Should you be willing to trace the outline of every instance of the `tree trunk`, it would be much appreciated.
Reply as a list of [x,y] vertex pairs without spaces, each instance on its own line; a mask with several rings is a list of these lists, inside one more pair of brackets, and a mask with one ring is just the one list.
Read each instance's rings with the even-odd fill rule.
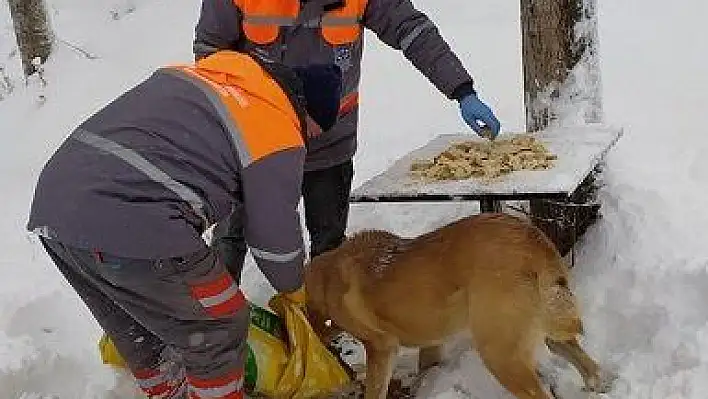
[[[602,116],[599,70],[597,54],[596,0],[521,0],[522,47],[527,131],[531,132],[543,129],[554,123],[563,125],[568,103],[559,107],[560,101],[578,105],[583,122],[601,122]],[[567,205],[541,200],[530,201],[530,211],[535,222],[554,242],[563,255],[568,253],[577,239],[597,217],[599,209],[598,205],[586,206],[596,192],[594,173],[581,186]]]
[[37,71],[37,66],[33,65],[33,60],[38,57],[41,64],[44,63],[49,56],[52,50],[54,42],[54,37],[50,25],[46,5],[44,0],[8,0],[16,37],[21,56],[22,65],[25,75],[29,76]]

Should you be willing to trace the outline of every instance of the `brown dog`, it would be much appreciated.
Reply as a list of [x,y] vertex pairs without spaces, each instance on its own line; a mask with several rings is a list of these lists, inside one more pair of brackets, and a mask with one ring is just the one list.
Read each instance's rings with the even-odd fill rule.
[[[478,353],[497,380],[519,399],[549,398],[538,377],[535,351],[544,341],[553,352],[569,360],[581,374],[588,389],[598,391],[605,388],[598,364],[586,354],[577,341],[577,336],[582,333],[582,325],[574,296],[569,288],[567,270],[554,246],[541,231],[522,219],[503,214],[484,214],[466,218],[414,239],[407,239],[382,231],[367,231],[356,234],[337,249],[315,258],[307,269],[305,285],[308,291],[308,308],[314,328],[326,343],[338,329],[346,331],[361,341],[366,349],[367,365],[365,384],[365,399],[385,398],[399,346],[421,347],[419,365],[424,368],[439,360],[439,345],[453,334],[469,328]],[[330,319],[334,327],[325,327],[325,319]]]

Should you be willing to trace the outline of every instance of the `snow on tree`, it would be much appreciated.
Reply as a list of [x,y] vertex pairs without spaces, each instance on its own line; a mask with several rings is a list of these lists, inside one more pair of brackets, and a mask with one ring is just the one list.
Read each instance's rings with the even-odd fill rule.
[[[521,0],[522,50],[527,131],[538,131],[550,126],[571,123],[593,123],[602,121],[601,85],[597,49],[597,25],[596,0]],[[569,252],[577,239],[597,217],[600,206],[592,202],[596,188],[595,175],[590,175],[567,205],[544,200],[534,200],[530,202],[530,211],[536,224],[547,233],[563,255]]]

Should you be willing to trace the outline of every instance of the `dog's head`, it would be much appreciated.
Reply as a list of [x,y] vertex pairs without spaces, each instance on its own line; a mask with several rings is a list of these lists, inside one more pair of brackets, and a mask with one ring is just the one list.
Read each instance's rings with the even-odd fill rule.
[[329,256],[324,258],[318,257],[317,262],[311,262],[306,266],[305,281],[305,287],[307,291],[306,314],[309,323],[315,334],[321,342],[339,362],[351,379],[354,380],[356,376],[353,370],[342,358],[340,351],[336,346],[335,339],[345,331],[330,319],[330,308],[327,290],[333,278],[332,273],[336,271],[336,265],[328,265],[333,259],[326,260]]
[[331,297],[333,290],[337,291],[341,285],[341,278],[339,275],[338,258],[341,256],[334,250],[322,254],[311,260],[305,267],[305,286],[308,292],[307,299],[307,315],[310,323],[314,331],[325,345],[332,341],[342,330],[337,327],[330,319],[331,308]]
[[325,345],[344,332],[355,335],[360,332],[356,329],[362,324],[367,325],[365,313],[357,306],[364,295],[362,285],[367,275],[376,274],[382,259],[389,259],[401,242],[400,238],[389,232],[373,230],[359,231],[348,238],[338,247],[314,257],[305,267],[305,286],[308,292],[307,308],[310,325]]

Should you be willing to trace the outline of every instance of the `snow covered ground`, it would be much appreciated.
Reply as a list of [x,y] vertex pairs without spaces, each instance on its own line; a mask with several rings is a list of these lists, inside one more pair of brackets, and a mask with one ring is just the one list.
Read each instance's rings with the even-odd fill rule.
[[[704,197],[708,190],[708,140],[702,128],[708,99],[704,21],[708,4],[698,0],[669,3],[658,0],[600,1],[600,31],[604,100],[607,122],[625,127],[625,136],[609,156],[602,195],[604,218],[583,240],[574,271],[588,331],[585,343],[592,354],[621,373],[623,380],[611,398],[696,399],[708,397],[708,250],[704,233],[708,220]],[[19,80],[19,69],[6,2],[0,3],[0,61],[17,88],[0,103],[0,186],[3,190],[0,253],[0,397],[11,399],[101,399],[130,397],[129,381],[100,364],[95,347],[100,331],[81,302],[58,275],[35,240],[23,231],[36,177],[45,160],[75,124],[164,63],[191,60],[191,41],[199,4],[198,0],[171,2],[164,0],[50,0],[52,22],[61,41],[45,72],[50,85],[43,89],[34,81],[25,89]],[[439,134],[465,131],[455,104],[445,101],[404,59],[369,35],[363,80],[360,149],[357,159],[355,185],[378,172],[405,153]],[[442,2],[418,0],[417,4],[431,15],[477,79],[480,93],[497,112],[507,132],[523,129],[518,2],[449,0]],[[475,211],[474,204],[407,205],[353,205],[350,229],[386,228],[405,235],[419,234]],[[452,347],[449,364],[427,380],[420,397],[491,399],[504,396],[472,351]],[[262,303],[272,292],[251,263],[244,278],[250,298]],[[90,60],[70,46],[77,46],[98,57]],[[39,95],[47,97],[42,106]]]

